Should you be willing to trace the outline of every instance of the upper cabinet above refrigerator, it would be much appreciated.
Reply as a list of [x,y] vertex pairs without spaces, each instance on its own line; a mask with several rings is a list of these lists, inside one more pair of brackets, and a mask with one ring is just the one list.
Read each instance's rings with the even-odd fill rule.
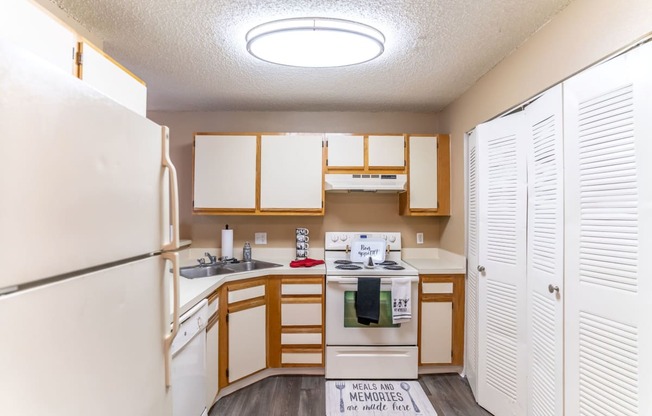
[[32,53],[66,73],[79,78],[110,98],[142,116],[146,115],[147,90],[144,82],[119,63],[96,47],[39,5],[29,0],[11,0],[0,3],[0,36]]

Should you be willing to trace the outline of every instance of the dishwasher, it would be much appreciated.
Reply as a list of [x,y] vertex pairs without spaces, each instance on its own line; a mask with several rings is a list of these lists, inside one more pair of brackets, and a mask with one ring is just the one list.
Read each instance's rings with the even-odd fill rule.
[[203,300],[186,313],[180,317],[180,324],[178,333],[172,343],[171,350],[172,356],[171,383],[173,406],[173,416],[207,416],[206,397],[207,382],[206,373],[206,326],[208,319],[208,313],[207,300]]

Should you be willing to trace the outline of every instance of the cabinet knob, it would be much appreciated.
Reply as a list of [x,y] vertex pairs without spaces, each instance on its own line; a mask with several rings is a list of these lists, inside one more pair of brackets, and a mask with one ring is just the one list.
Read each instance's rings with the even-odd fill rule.
[[551,284],[549,284],[548,286],[548,290],[550,293],[557,292],[555,293],[559,294],[559,288],[558,286],[554,286]]
[[477,271],[482,273],[483,272],[485,271],[485,267],[481,265],[478,265],[477,267]]

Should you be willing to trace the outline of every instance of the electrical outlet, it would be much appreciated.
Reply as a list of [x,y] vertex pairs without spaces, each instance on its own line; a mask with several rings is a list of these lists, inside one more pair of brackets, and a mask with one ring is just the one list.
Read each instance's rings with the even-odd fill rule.
[[422,233],[417,233],[416,236],[416,240],[417,244],[423,244],[424,242],[424,234]]
[[267,244],[267,233],[265,232],[259,232],[255,233],[255,244],[259,245],[263,245]]

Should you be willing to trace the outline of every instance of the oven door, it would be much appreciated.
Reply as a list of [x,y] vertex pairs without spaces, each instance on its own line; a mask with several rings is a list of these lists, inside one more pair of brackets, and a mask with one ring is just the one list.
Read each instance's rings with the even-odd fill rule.
[[411,293],[412,311],[412,320],[400,324],[392,324],[391,278],[382,278],[380,292],[380,319],[378,324],[364,325],[358,324],[355,307],[355,296],[357,289],[357,277],[327,276],[326,299],[326,344],[331,346],[374,345],[417,345],[418,299],[418,276],[412,276]]

